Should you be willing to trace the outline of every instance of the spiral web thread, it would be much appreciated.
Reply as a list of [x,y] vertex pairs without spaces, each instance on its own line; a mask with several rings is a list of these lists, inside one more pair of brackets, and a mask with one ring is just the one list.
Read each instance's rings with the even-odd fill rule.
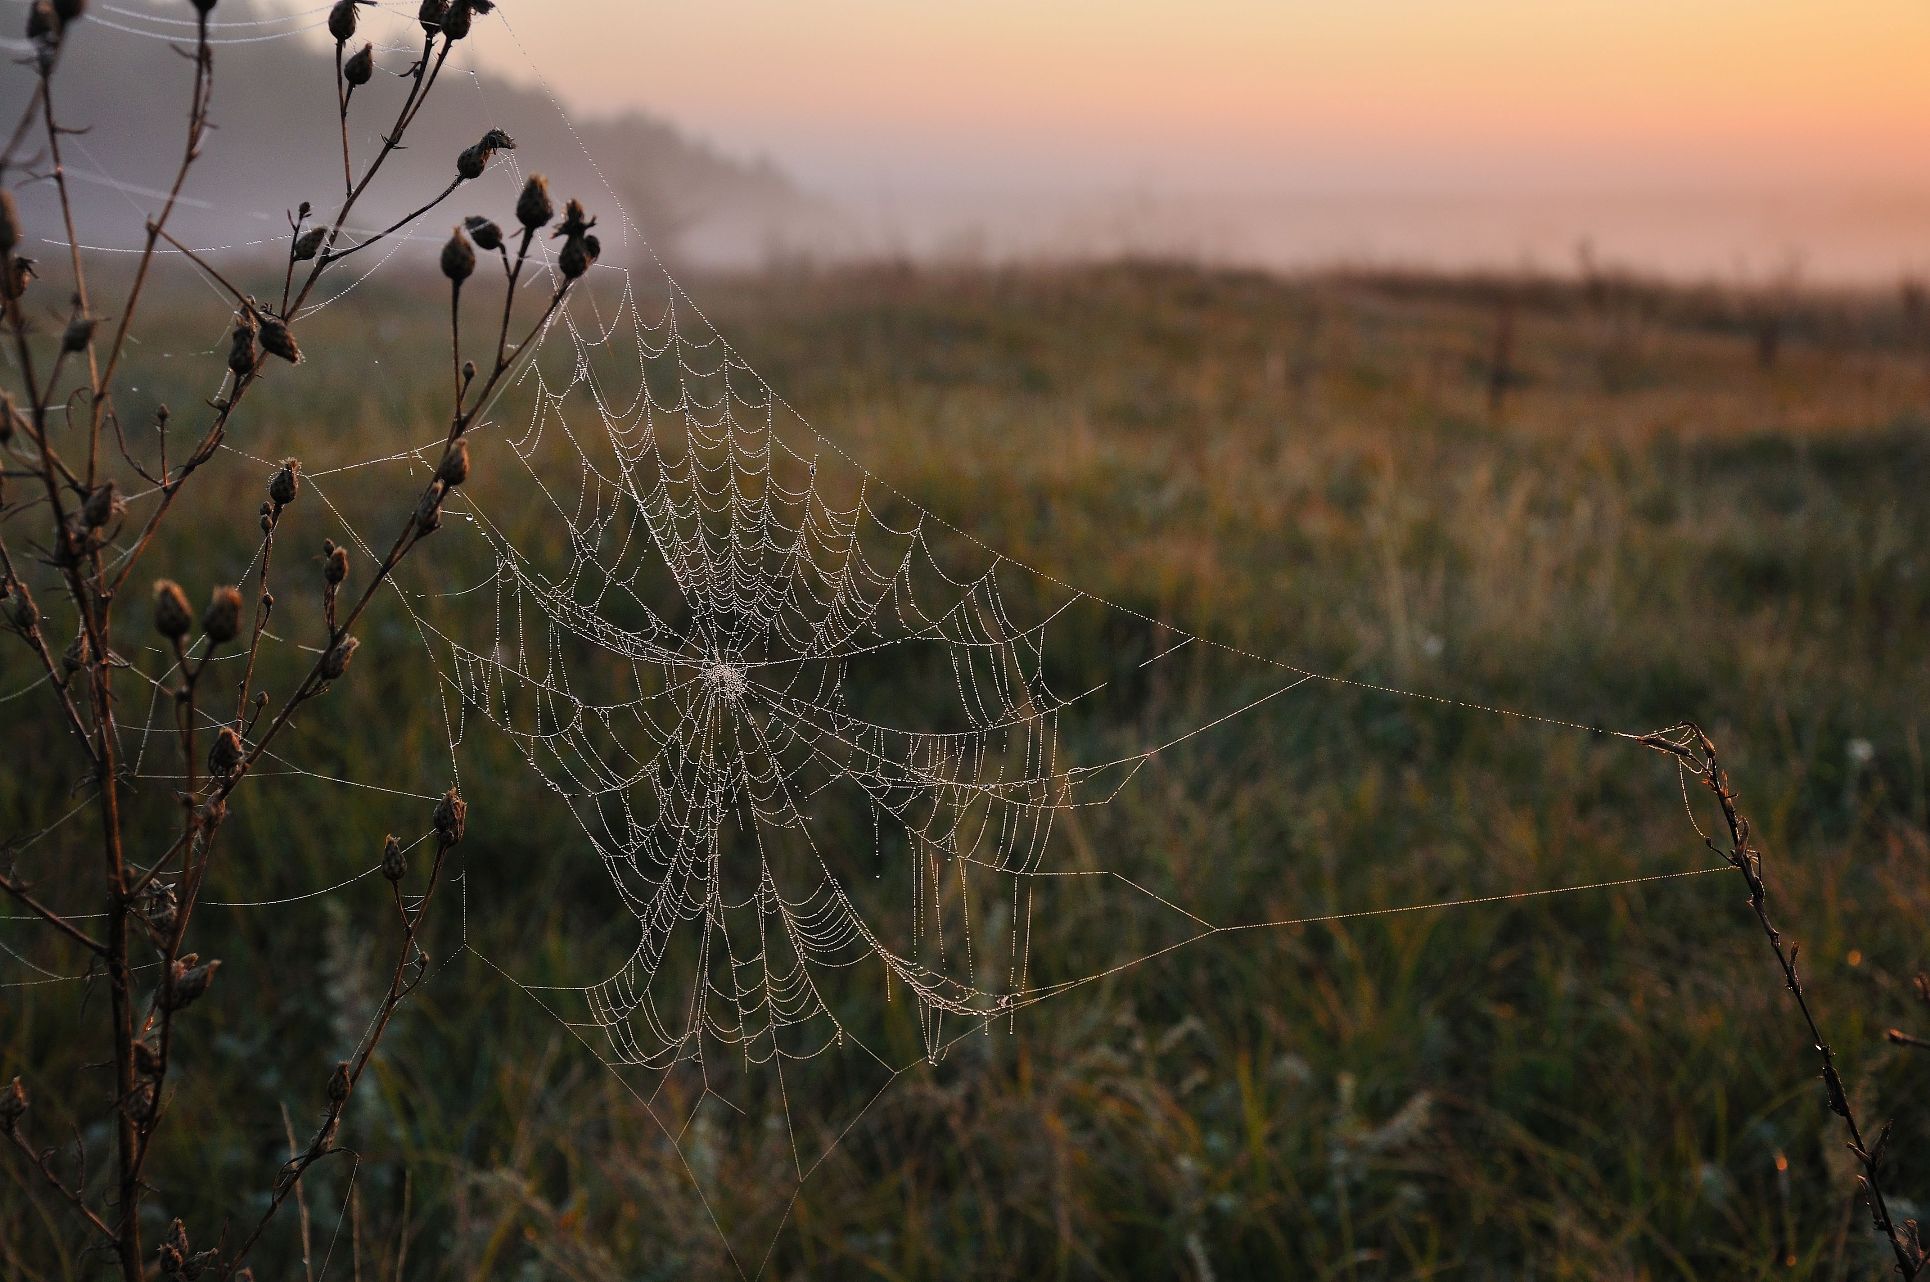
[[[856,1057],[870,1066],[866,1102],[964,1037],[1050,998],[1203,940],[1238,932],[1702,876],[1708,865],[1605,882],[1265,921],[1211,922],[1113,868],[1069,866],[1053,834],[1081,810],[1108,806],[1150,761],[1288,695],[1357,682],[1232,649],[1085,592],[988,547],[875,476],[790,408],[713,328],[604,192],[599,204],[623,239],[531,349],[475,433],[483,459],[516,461],[525,511],[490,511],[467,487],[451,505],[452,531],[486,573],[452,588],[418,565],[405,567],[392,591],[436,674],[452,772],[475,734],[505,737],[572,818],[632,928],[627,952],[580,985],[531,985],[465,933],[464,950],[543,1004],[633,1090],[680,1148],[703,1100],[740,1091],[782,1115],[798,1188],[858,1121],[832,1122],[814,1154],[784,1081],[820,1056]],[[1069,896],[1100,887],[1165,917],[1172,929],[1146,950],[1078,973],[1033,974],[1033,920]],[[1235,679],[1207,711],[1119,742],[1118,689],[1206,651]],[[330,492],[375,466],[423,473],[435,456],[423,446],[314,469],[305,479],[365,558],[381,545],[345,518]],[[149,661],[132,669],[151,689],[144,721],[128,716],[135,776],[172,779],[149,746],[171,734],[168,667]],[[909,1064],[878,1047],[863,1001],[911,1002],[923,1053]],[[218,41],[238,44],[300,35],[321,23],[323,9],[216,27]],[[260,771],[427,800],[438,791],[308,771],[282,749]],[[178,39],[167,20],[127,6],[98,5],[99,21],[129,35]],[[1578,731],[1610,734],[1572,722],[1378,686],[1365,688]],[[424,244],[402,234],[314,311]],[[0,948],[27,971],[9,987],[79,980],[41,968],[0,936]],[[741,1252],[718,1223],[738,1270],[761,1271],[776,1236]],[[658,1110],[674,1082],[699,1083],[682,1119]],[[253,910],[331,895],[374,872],[286,899],[226,905]],[[1109,666],[1090,661],[1091,647],[1126,637],[1130,656]],[[87,807],[83,800],[51,828],[12,843],[23,853]],[[521,185],[515,153],[504,154],[499,189]],[[203,253],[247,253],[243,240]],[[36,686],[0,692],[0,707]],[[467,75],[486,110],[486,82]]]

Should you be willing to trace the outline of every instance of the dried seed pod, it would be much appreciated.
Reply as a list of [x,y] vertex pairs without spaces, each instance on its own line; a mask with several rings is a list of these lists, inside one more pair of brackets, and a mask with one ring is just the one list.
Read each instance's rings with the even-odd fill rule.
[[145,900],[141,907],[141,913],[159,940],[164,940],[170,937],[178,919],[178,902],[172,888],[159,880],[150,883],[145,893]]
[[468,477],[470,469],[469,451],[466,440],[458,439],[447,450],[438,468],[437,479],[447,488],[452,489],[463,484]]
[[345,637],[333,645],[325,654],[320,666],[320,673],[324,680],[333,681],[339,679],[346,671],[360,643],[355,637]]
[[554,214],[554,205],[548,191],[547,181],[542,174],[531,173],[516,204],[516,214],[519,224],[527,230],[533,231],[547,224]]
[[232,332],[230,352],[228,358],[228,368],[239,377],[252,373],[259,361],[256,327],[249,321],[238,321]]
[[339,1061],[331,1073],[327,1088],[327,1096],[332,1104],[339,1105],[348,1100],[352,1087],[349,1061]]
[[182,1221],[177,1218],[172,1221],[167,1234],[156,1248],[157,1261],[161,1275],[165,1278],[179,1278],[187,1264],[191,1249],[187,1232]]
[[269,481],[268,496],[276,509],[283,508],[294,502],[299,492],[300,460],[290,456],[284,459]]
[[328,31],[338,45],[345,44],[355,33],[359,17],[359,9],[358,0],[337,0],[329,12],[327,23]]
[[392,883],[399,882],[407,873],[407,861],[406,854],[398,839],[392,834],[385,839],[381,868],[384,877]]
[[566,241],[558,257],[558,268],[567,280],[574,280],[583,276],[600,254],[600,245],[594,236],[573,237]]
[[21,1079],[16,1075],[4,1088],[0,1088],[0,1133],[13,1133],[29,1107],[29,1096]]
[[439,801],[433,813],[434,828],[443,846],[453,846],[461,842],[466,834],[466,804],[456,788],[451,787]]
[[70,677],[91,660],[91,645],[85,632],[80,631],[63,653],[61,661],[64,673]]
[[499,129],[491,129],[475,144],[460,153],[457,162],[457,173],[460,178],[467,180],[479,177],[497,150],[514,150],[515,144],[511,137]]
[[367,83],[372,79],[373,69],[372,45],[366,42],[361,50],[349,57],[343,67],[343,78],[350,87],[358,87]]
[[463,39],[469,34],[472,23],[472,13],[465,0],[452,0],[443,16],[440,28],[442,34],[451,42]]
[[71,354],[85,351],[91,341],[96,327],[96,320],[77,313],[69,322],[62,336],[62,351]]
[[0,188],[0,252],[9,252],[20,243],[21,233],[17,206],[10,190]]
[[460,227],[456,227],[441,251],[440,263],[442,274],[458,287],[475,271],[476,261],[474,250]]
[[263,317],[260,323],[260,341],[263,349],[293,364],[301,363],[302,355],[294,337],[282,320],[272,317]]
[[193,5],[201,15],[206,15],[212,12],[216,5],[217,0],[192,0]]
[[117,483],[110,479],[90,492],[82,508],[82,519],[89,529],[100,529],[124,514],[126,506]]
[[441,521],[441,506],[446,488],[440,480],[433,480],[421,495],[413,515],[413,520],[418,533],[425,535],[440,527]]
[[308,261],[316,257],[327,234],[326,229],[318,226],[301,235],[294,241],[291,252],[292,259],[297,262]]
[[172,1013],[182,1011],[206,994],[222,962],[214,958],[205,963],[195,964],[195,954],[176,960],[171,971],[171,984],[164,987],[160,996],[162,1008]]
[[418,20],[425,34],[433,36],[439,32],[447,4],[446,0],[421,0],[418,12]]
[[325,540],[324,551],[325,562],[324,569],[325,582],[331,587],[339,587],[345,580],[349,565],[348,553],[345,547],[334,545],[331,541]]
[[212,645],[219,646],[232,640],[238,635],[240,628],[242,601],[239,589],[234,586],[219,586],[212,590],[210,601],[202,619],[202,627]]
[[232,727],[223,726],[217,733],[209,754],[208,767],[214,775],[224,778],[231,774],[242,760],[244,748],[240,736]]
[[587,216],[586,211],[579,200],[572,198],[566,203],[565,214],[552,238],[580,238],[596,225],[596,219]]
[[464,226],[476,247],[486,252],[494,252],[500,249],[503,243],[501,228],[490,219],[480,215],[472,215],[465,219]]
[[463,384],[466,388],[474,379],[477,373],[477,368],[474,360],[464,360],[461,370]]
[[160,634],[172,641],[181,641],[192,627],[191,609],[185,593],[177,582],[161,578],[153,584],[154,605],[153,610],[155,627]]
[[64,26],[79,20],[86,15],[86,0],[53,0],[56,15]]

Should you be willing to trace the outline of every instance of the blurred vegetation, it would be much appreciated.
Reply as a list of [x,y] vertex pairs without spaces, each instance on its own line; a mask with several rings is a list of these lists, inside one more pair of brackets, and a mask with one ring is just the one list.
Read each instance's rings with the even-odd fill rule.
[[[1905,1214],[1930,1214],[1930,1060],[1882,1040],[1885,1027],[1921,1023],[1907,979],[1930,962],[1924,632],[1930,621],[1930,337],[1902,299],[1743,298],[1640,284],[1339,275],[1284,280],[1147,263],[1076,269],[784,271],[694,285],[714,322],[798,409],[882,477],[996,548],[1107,598],[1240,647],[1330,673],[1630,731],[1696,718],[1721,742],[1768,856],[1771,882],[1862,1110],[1898,1119],[1892,1163]],[[678,1156],[629,1083],[513,984],[459,948],[464,928],[529,984],[584,982],[629,946],[601,868],[566,815],[534,805],[514,752],[477,731],[464,741],[469,873],[515,893],[468,897],[428,946],[443,969],[407,1009],[347,1123],[360,1162],[311,1176],[307,1256],[331,1277],[700,1279],[753,1273],[783,1214],[767,1278],[1875,1278],[1886,1274],[1795,1020],[1730,876],[1221,937],[1085,987],[896,1080],[786,1207],[795,1175],[769,1118],[698,1119]],[[1667,763],[1626,743],[1340,686],[1158,759],[1121,798],[1064,835],[1077,861],[1102,861],[1215,921],[1294,917],[1628,877],[1706,865]],[[387,960],[383,889],[367,880],[332,895],[210,922],[228,961],[173,1106],[195,1143],[156,1170],[156,1214],[244,1215],[287,1149],[282,1110],[311,1111]],[[393,284],[360,323],[327,311],[302,334],[323,365],[291,380],[231,459],[232,498],[187,538],[199,555],[246,563],[264,460],[295,450],[316,470],[427,436],[448,373],[430,306]],[[289,781],[236,807],[217,897],[262,900],[328,886],[370,865],[385,830],[420,831],[425,804]],[[434,779],[444,728],[431,716],[396,721],[430,678],[407,615],[377,612],[355,670],[302,729],[304,764],[358,780]],[[99,1077],[76,1030],[103,1010],[75,984],[0,989],[0,1079]],[[0,1165],[0,1274],[25,1279],[91,1276],[102,1264],[13,1161]],[[6,710],[5,832],[32,833],[68,807],[51,730]],[[1037,964],[1075,975],[1132,924],[1075,911],[1036,924]],[[792,1116],[824,1146],[850,1121],[850,1086],[830,1065],[789,1086]],[[412,492],[391,470],[318,481],[359,527]],[[197,377],[153,352],[151,394],[192,405]],[[264,1260],[299,1278],[304,1245],[288,1223]],[[220,315],[178,327],[184,354],[221,339]],[[21,868],[58,879],[65,856],[50,839]],[[485,443],[478,472],[511,485],[508,461]],[[31,936],[11,925],[5,943],[46,964]],[[276,624],[301,635],[300,587]],[[878,1036],[916,1041],[882,1014]]]

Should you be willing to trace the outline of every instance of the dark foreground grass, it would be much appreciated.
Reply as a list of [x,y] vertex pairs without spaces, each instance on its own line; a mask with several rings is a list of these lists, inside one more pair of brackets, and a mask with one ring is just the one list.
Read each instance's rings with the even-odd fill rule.
[[[1486,405],[1494,311],[1483,291],[1352,278],[1294,283],[1143,266],[1060,272],[864,273],[711,282],[695,291],[749,358],[799,409],[885,478],[997,548],[1119,603],[1320,671],[1630,731],[1696,718],[1722,743],[1860,1110],[1897,1119],[1892,1181],[1911,1215],[1930,1208],[1930,1061],[1881,1037],[1913,1016],[1907,976],[1928,963],[1924,635],[1930,620],[1930,356],[1879,320],[1795,331],[1767,370],[1748,331],[1704,314],[1537,291],[1516,317],[1515,377],[1498,419]],[[1638,887],[1220,936],[1081,989],[896,1080],[804,1187],[767,1261],[766,1277],[1877,1278],[1886,1271],[1795,1021],[1730,873]],[[605,972],[631,941],[579,832],[537,804],[513,752],[478,735],[465,748],[470,895],[429,946],[444,968],[410,1007],[346,1124],[360,1161],[313,1177],[308,1255],[332,1277],[728,1277],[757,1269],[796,1173],[772,1119],[698,1111],[680,1160],[623,1078],[459,942],[466,937],[529,983],[577,983]],[[1300,918],[1706,867],[1667,761],[1616,740],[1337,686],[1159,758],[1118,802],[1061,831],[1067,865],[1114,867],[1213,921]],[[243,1214],[286,1152],[282,1106],[302,1121],[375,998],[383,891],[371,881],[285,908],[233,913],[218,926],[227,964],[174,1107],[192,1143],[156,1171],[158,1213]],[[219,898],[270,899],[337,882],[371,862],[385,830],[422,826],[406,802],[289,780],[235,813]],[[243,448],[359,457],[432,415],[442,373],[433,330],[303,335],[369,377],[305,383]],[[390,717],[429,674],[401,613],[372,624],[356,672],[303,733],[304,761],[362,781],[434,772],[444,728]],[[98,1074],[75,1030],[101,1014],[74,985],[0,990],[0,1077]],[[14,1162],[0,1167],[0,1273],[23,1278],[90,1276],[102,1265]],[[1036,965],[1067,976],[1156,936],[1151,927],[1074,906],[1035,925]],[[58,814],[60,776],[11,710],[0,808],[11,834]],[[858,1087],[826,1066],[792,1084],[791,1116],[821,1142],[846,1125]],[[234,459],[234,522],[190,533],[245,560],[260,468]],[[337,501],[365,512],[393,502],[380,475],[332,484]],[[881,1013],[875,1035],[912,1059],[912,1030]],[[302,1277],[293,1225],[264,1259]],[[1143,697],[1183,701],[1204,666]]]

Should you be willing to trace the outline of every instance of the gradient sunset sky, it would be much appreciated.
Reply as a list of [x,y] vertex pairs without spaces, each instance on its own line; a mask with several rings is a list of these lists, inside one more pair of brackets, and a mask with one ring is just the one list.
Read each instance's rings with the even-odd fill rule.
[[752,0],[504,0],[503,14],[528,58],[498,44],[490,59],[520,75],[534,64],[579,109],[643,105],[738,150],[769,152],[814,182],[1059,186],[1136,181],[1190,188],[1450,187],[1502,181],[1566,186],[1855,183],[1919,188],[1930,153],[1930,5],[1902,0],[1349,0],[1317,4],[1293,0]]

